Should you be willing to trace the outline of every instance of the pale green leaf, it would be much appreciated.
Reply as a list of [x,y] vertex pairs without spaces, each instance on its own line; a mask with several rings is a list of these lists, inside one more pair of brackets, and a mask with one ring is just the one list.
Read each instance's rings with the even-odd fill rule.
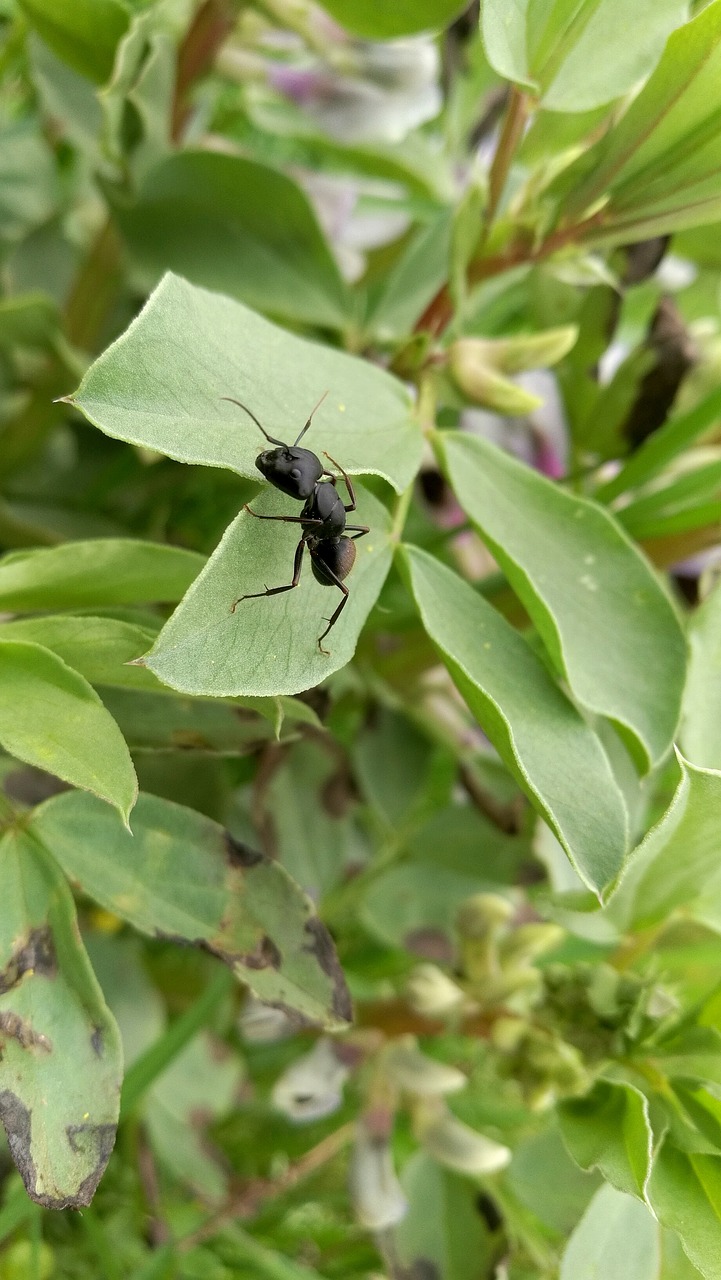
[[80,939],[72,897],[66,881],[44,849],[26,831],[7,831],[0,845],[3,870],[3,910],[0,919],[0,1026],[3,1048],[0,1064],[0,1118],[6,1129],[11,1152],[31,1199],[50,1208],[80,1207],[90,1202],[114,1146],[122,1071],[122,1054],[118,1029],[106,1005]]
[[[371,527],[371,533],[357,541],[357,560],[347,583],[350,594],[345,610],[323,644],[330,654],[320,652],[317,640],[340,600],[339,590],[319,584],[314,578],[307,557],[298,588],[274,597],[262,597],[241,601],[233,614],[230,609],[237,597],[292,581],[294,551],[299,539],[298,526],[260,522],[244,511],[231,524],[206,567],[162,631],[146,662],[161,681],[183,692],[217,696],[293,694],[316,685],[351,660],[361,628],[380,591],[390,566],[389,517],[379,502],[357,485],[358,509],[350,519]],[[269,488],[253,501],[253,509],[264,514],[290,514],[293,500]]]
[[577,219],[594,209],[597,213],[585,239],[587,243],[639,239],[718,220],[721,210],[718,172],[721,161],[721,136],[718,125],[721,108],[721,0],[713,0],[694,19],[672,34],[657,68],[617,125],[561,179],[557,191],[563,194],[563,219]]
[[630,857],[627,870],[607,908],[610,918],[620,926],[644,927],[657,923],[677,911],[705,921],[714,928],[721,929],[721,862],[719,858],[719,813],[721,809],[721,773],[696,767],[680,758],[682,776],[669,808]]
[[624,803],[600,741],[567,698],[523,638],[474,590],[432,557],[414,547],[404,547],[403,560],[425,628],[442,655],[457,686],[497,750],[556,835],[585,883],[598,894],[612,883],[622,866],[627,841],[627,818]]
[[329,394],[315,416],[306,444],[321,457],[326,449],[350,472],[381,474],[400,492],[413,480],[421,458],[421,433],[411,414],[411,399],[402,384],[372,364],[282,330],[234,300],[200,289],[173,275],[167,275],[129,330],[90,367],[74,399],[87,417],[109,435],[154,449],[181,461],[228,468],[259,481],[254,461],[265,441],[250,418],[222,396],[236,397],[248,406],[270,434],[292,442],[324,392]]
[[133,834],[92,797],[67,792],[48,801],[33,813],[32,830],[51,850],[66,872],[91,897],[144,933],[190,942],[216,954],[262,999],[281,1006],[305,1019],[336,1028],[349,1020],[350,999],[330,936],[316,915],[311,904],[281,866],[233,839],[222,827],[197,812],[150,795],[141,795],[133,815]]
[[6,751],[17,758],[53,774],[74,786],[90,791],[115,806],[126,822],[137,795],[137,781],[128,749],[119,729],[96,693],[83,677],[69,667],[57,656],[39,644],[9,640],[0,642],[0,742]]
[[657,1280],[660,1263],[659,1226],[643,1202],[608,1185],[598,1190],[569,1240],[561,1261],[559,1280]]
[[247,158],[210,151],[185,150],[167,156],[145,174],[136,200],[128,206],[123,199],[115,202],[115,216],[136,262],[157,280],[169,267],[197,285],[227,293],[268,314],[340,330],[349,326],[353,317],[353,300],[327,244],[307,196],[293,179],[277,169]]
[[685,671],[685,642],[674,608],[647,562],[605,509],[564,490],[484,440],[459,433],[445,433],[438,437],[450,478],[460,502],[479,529],[532,618],[557,668],[566,678],[575,697],[591,711],[612,719],[644,772],[667,753],[677,724]]
[[688,675],[682,711],[681,746],[687,758],[696,765],[721,770],[721,584],[718,584],[691,616],[689,627],[689,643],[690,651]]
[[178,600],[205,564],[205,558],[197,553],[165,545],[131,539],[97,539],[89,541],[65,543],[59,546],[11,553],[0,560],[0,609],[16,612],[32,612],[38,610],[69,609]]
[[483,0],[482,29],[487,56],[496,70],[505,77],[536,90],[544,106],[553,111],[584,112],[614,100],[636,86],[656,65],[670,32],[687,18],[687,0],[636,0],[632,6],[625,0],[511,0]]

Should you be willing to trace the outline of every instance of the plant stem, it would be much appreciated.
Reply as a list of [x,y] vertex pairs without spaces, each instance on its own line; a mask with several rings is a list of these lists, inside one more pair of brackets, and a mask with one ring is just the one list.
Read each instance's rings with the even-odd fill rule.
[[182,137],[190,112],[189,93],[194,83],[211,69],[220,48],[235,26],[237,19],[237,7],[226,0],[207,0],[198,10],[187,31],[178,53],[177,75],[172,116],[172,139],[177,143]]
[[486,236],[496,215],[516,150],[521,139],[532,101],[515,86],[511,90],[508,107],[489,175],[489,197],[485,220],[485,232]]

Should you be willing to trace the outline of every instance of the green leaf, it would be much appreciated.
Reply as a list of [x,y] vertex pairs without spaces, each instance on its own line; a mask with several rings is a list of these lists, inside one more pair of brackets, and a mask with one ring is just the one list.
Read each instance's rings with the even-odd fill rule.
[[679,757],[682,777],[669,808],[658,823],[649,832],[630,858],[627,870],[607,909],[610,917],[621,926],[644,927],[657,923],[677,911],[705,921],[712,927],[721,930],[721,868],[719,862],[718,814],[721,803],[721,773],[698,768]]
[[325,799],[325,789],[337,774],[338,762],[330,757],[328,751],[306,739],[292,750],[274,774],[267,789],[265,802],[267,813],[272,816],[273,829],[278,859],[293,878],[315,901],[321,901],[323,896],[348,874],[348,863],[354,862],[350,819],[346,814],[338,815],[330,812]]
[[721,66],[721,0],[713,0],[694,19],[672,34],[657,68],[617,125],[561,178],[556,192],[563,195],[563,220],[581,218],[595,208],[597,218],[584,239],[587,243],[645,238],[718,220],[721,215],[721,193],[718,186],[718,171],[721,160],[721,136],[719,129]]
[[323,6],[337,22],[356,35],[374,40],[384,40],[428,30],[440,30],[446,27],[467,7],[464,0],[393,0],[393,5],[381,5],[375,0],[321,0]]
[[566,677],[573,693],[587,709],[610,718],[621,732],[637,763],[644,772],[668,752],[678,720],[685,672],[685,643],[675,610],[649,565],[605,509],[567,492],[482,439],[447,432],[438,439],[458,499],[480,531],[533,620],[559,672]]
[[721,1236],[721,1157],[683,1152],[675,1148],[667,1137],[655,1159],[647,1189],[648,1202],[662,1223],[678,1232],[685,1252],[706,1280],[721,1280],[721,1257],[719,1253],[719,1240]]
[[570,1153],[584,1171],[598,1169],[608,1181],[621,1192],[642,1196],[652,1158],[653,1137],[648,1115],[648,1104],[643,1094],[631,1085],[600,1080],[584,1098],[563,1100],[558,1109],[561,1133]]
[[690,653],[688,675],[683,704],[681,736],[681,744],[686,757],[696,765],[721,770],[721,584],[719,584],[693,613],[689,623],[689,641]]
[[205,564],[205,558],[197,553],[159,544],[128,539],[95,539],[88,541],[66,543],[56,547],[11,553],[0,560],[0,609],[16,612],[59,609],[70,609],[178,600]]
[[80,939],[72,897],[65,880],[43,848],[25,831],[8,831],[0,844],[3,872],[3,909],[0,923],[0,1027],[4,1046],[0,1063],[0,1115],[8,1136],[11,1152],[31,1198],[49,1208],[79,1207],[90,1202],[114,1146],[122,1071],[122,1054],[118,1029],[106,1005]]
[[568,1242],[561,1261],[559,1280],[657,1280],[661,1257],[658,1225],[646,1205],[637,1199],[607,1185],[598,1190]]
[[0,641],[0,743],[11,755],[90,792],[114,805],[126,823],[137,796],[137,780],[127,747],[118,727],[91,686],[57,656],[38,644],[16,641]]
[[618,520],[632,537],[638,539],[661,535],[671,524],[676,529],[678,518],[685,517],[691,521],[699,512],[705,512],[713,506],[721,518],[721,457],[711,461],[693,466],[674,478],[669,478],[668,482],[640,495],[622,508],[617,515]]
[[413,547],[403,547],[403,562],[425,627],[468,705],[529,798],[554,831],[581,878],[598,894],[612,882],[621,868],[627,841],[627,818],[624,803],[599,739],[555,683],[544,665],[518,633],[468,585],[429,555]]
[[[324,644],[331,656],[319,652],[317,639],[340,599],[339,592],[315,581],[307,560],[298,588],[277,597],[243,600],[231,614],[232,603],[242,595],[291,582],[294,552],[299,539],[298,526],[260,522],[244,511],[230,525],[210,561],[162,631],[146,662],[161,681],[184,692],[217,696],[293,694],[314,686],[352,659],[361,628],[380,591],[391,562],[389,515],[377,500],[357,486],[358,507],[352,519],[370,526],[372,532],[357,542],[357,561],[348,582],[350,594],[344,612]],[[288,514],[292,500],[270,488],[253,501],[253,509],[264,514]]]
[[153,1147],[161,1163],[178,1179],[206,1201],[221,1201],[227,1193],[228,1178],[218,1154],[209,1142],[206,1130],[210,1123],[225,1116],[233,1107],[243,1074],[239,1056],[231,1053],[223,1043],[211,1038],[207,1032],[196,1036],[158,1079],[147,1099],[144,1121]]
[[49,349],[60,336],[60,316],[56,303],[47,295],[37,290],[19,296],[2,299],[0,303],[0,347],[11,347],[16,344],[21,347]]
[[674,1080],[696,1081],[717,1086],[721,1086],[721,1033],[715,1027],[695,1025],[684,1028],[678,1033],[673,1034],[642,1048],[642,1052],[666,1075]]
[[34,122],[24,119],[0,129],[0,241],[13,242],[21,239],[24,234],[50,217],[55,207],[56,193],[55,169],[51,150]]
[[127,665],[142,655],[153,641],[155,632],[131,623],[108,617],[53,615],[0,623],[0,640],[27,641],[41,644],[82,675],[89,683],[127,686],[153,689],[159,687],[152,674],[142,667]]
[[452,218],[448,210],[444,210],[437,218],[416,233],[398,260],[386,275],[370,309],[364,328],[368,333],[383,341],[404,337],[411,332],[415,323],[447,278],[451,240]]
[[363,899],[360,912],[363,923],[372,933],[388,945],[426,956],[431,954],[450,962],[455,954],[455,924],[460,904],[481,890],[497,890],[497,882],[484,875],[480,857],[477,875],[463,874],[445,867],[420,864],[414,862],[390,868],[373,881]]
[[668,36],[686,17],[688,6],[685,0],[636,0],[632,6],[621,0],[525,0],[483,0],[482,31],[487,55],[493,67],[504,77],[533,88],[540,96],[543,106],[553,111],[584,112],[616,99],[637,85],[656,65]]
[[422,443],[419,426],[411,416],[411,400],[403,385],[374,365],[288,333],[231,299],[199,289],[169,273],[159,286],[136,321],[89,369],[74,399],[87,417],[109,435],[155,449],[181,461],[226,468],[259,481],[254,459],[265,442],[250,417],[220,397],[235,396],[247,405],[271,435],[294,440],[324,390],[330,393],[314,418],[307,443],[320,457],[326,449],[350,472],[380,474],[400,492],[407,487],[419,467]]
[[615,476],[597,489],[594,496],[598,500],[606,502],[652,479],[672,461],[717,426],[721,417],[721,389],[716,388],[688,413],[674,415],[657,430],[647,437],[621,468]]
[[147,678],[159,692],[147,690],[101,687],[100,694],[107,708],[118,724],[131,750],[207,752],[227,756],[250,754],[275,736],[272,720],[273,705],[263,707],[264,720],[255,714],[256,707],[245,708],[242,704],[213,699],[190,698],[174,695],[143,668],[126,668]]
[[116,197],[114,213],[136,262],[156,279],[169,267],[194,283],[229,294],[268,314],[336,329],[346,329],[352,321],[353,301],[319,226],[312,205],[300,187],[283,172],[250,159],[209,151],[183,151],[164,158],[146,174],[136,200],[128,205]]
[[442,1168],[425,1153],[415,1153],[403,1170],[402,1184],[409,1201],[409,1211],[394,1231],[394,1241],[404,1266],[403,1271],[410,1276],[432,1275],[440,1280],[476,1280],[479,1276],[492,1274],[498,1246],[494,1244],[483,1216],[477,1208],[478,1189],[473,1182]]
[[19,6],[33,27],[59,57],[80,74],[99,84],[107,80],[112,72],[115,50],[129,23],[129,13],[119,0],[62,0],[61,5],[54,0],[18,0]]
[[278,864],[234,840],[223,828],[197,812],[149,795],[141,795],[134,813],[132,835],[107,810],[90,797],[67,792],[48,801],[33,813],[32,828],[85,893],[144,933],[190,942],[218,955],[261,998],[313,1022],[336,1028],[350,1020],[349,997],[331,938],[298,887]]

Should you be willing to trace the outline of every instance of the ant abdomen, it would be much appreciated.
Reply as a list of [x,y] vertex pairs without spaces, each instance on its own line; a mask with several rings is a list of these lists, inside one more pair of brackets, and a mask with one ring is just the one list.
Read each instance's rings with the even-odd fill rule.
[[356,552],[355,542],[345,536],[334,540],[313,540],[311,563],[313,575],[321,585],[336,586],[349,575],[355,562]]

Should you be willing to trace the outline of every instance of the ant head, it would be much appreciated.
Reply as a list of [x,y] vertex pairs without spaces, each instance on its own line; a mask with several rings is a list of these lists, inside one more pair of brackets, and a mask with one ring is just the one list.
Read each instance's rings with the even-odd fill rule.
[[272,485],[293,498],[304,500],[311,496],[323,472],[322,463],[312,451],[296,447],[310,427],[314,415],[328,394],[324,392],[292,446],[270,436],[253,412],[241,402],[231,397],[221,397],[235,404],[251,417],[269,443],[276,445],[276,449],[263,451],[256,460],[256,465],[260,472]]
[[318,457],[311,451],[293,446],[282,445],[275,449],[262,452],[256,460],[256,466],[264,477],[274,486],[289,496],[299,500],[304,500],[311,496],[323,472],[323,467]]

